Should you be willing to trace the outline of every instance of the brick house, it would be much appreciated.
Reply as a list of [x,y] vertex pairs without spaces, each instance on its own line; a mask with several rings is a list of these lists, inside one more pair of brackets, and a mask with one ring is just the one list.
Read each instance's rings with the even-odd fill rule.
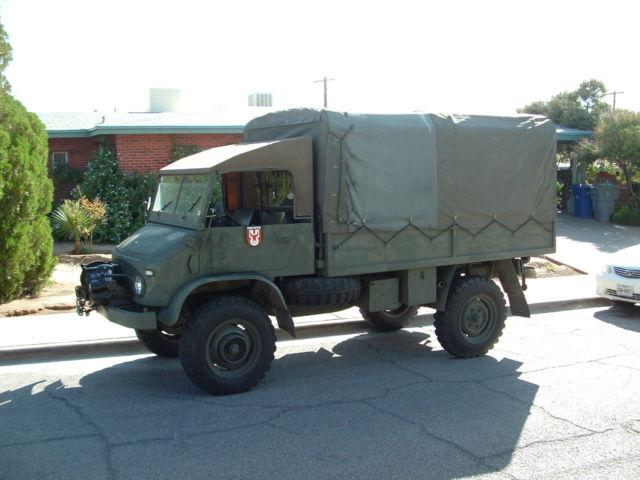
[[[115,147],[122,170],[126,172],[148,173],[155,172],[172,161],[175,150],[180,147],[198,147],[202,149],[242,142],[242,131],[245,124],[253,118],[266,113],[271,109],[258,107],[239,110],[226,110],[192,113],[166,112],[156,113],[43,113],[37,114],[45,125],[49,138],[49,164],[51,173],[56,165],[65,164],[72,170],[85,170],[91,157],[101,143]],[[75,184],[63,181],[56,190],[56,199],[64,198]]]
[[[126,172],[150,173],[155,172],[172,161],[176,148],[194,146],[203,149],[243,142],[242,130],[248,121],[275,109],[266,107],[250,107],[243,109],[185,113],[181,112],[139,113],[121,113],[105,114],[93,112],[77,113],[43,113],[37,114],[45,125],[49,138],[49,159],[50,173],[57,164],[65,164],[72,170],[85,170],[91,157],[101,143],[113,146],[116,150],[121,168]],[[559,146],[573,143],[593,132],[568,128],[558,125],[556,132]],[[56,200],[67,197],[70,190],[76,186],[73,182],[56,182]]]

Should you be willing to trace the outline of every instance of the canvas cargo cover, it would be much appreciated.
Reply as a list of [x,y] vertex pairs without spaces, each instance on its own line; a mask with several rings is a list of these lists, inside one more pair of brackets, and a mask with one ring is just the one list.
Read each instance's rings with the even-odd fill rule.
[[244,129],[245,142],[254,142],[301,137],[313,138],[315,204],[316,214],[321,216],[324,232],[349,232],[365,227],[374,231],[397,232],[410,225],[423,229],[445,230],[455,225],[465,229],[481,229],[496,221],[512,230],[533,220],[544,225],[555,219],[555,129],[551,121],[541,116],[492,117],[488,116],[423,114],[352,114],[306,109],[297,109],[268,114],[251,121]]

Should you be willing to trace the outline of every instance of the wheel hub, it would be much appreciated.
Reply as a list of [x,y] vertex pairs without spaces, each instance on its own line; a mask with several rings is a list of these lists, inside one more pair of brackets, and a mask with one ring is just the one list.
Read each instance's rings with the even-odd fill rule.
[[469,300],[463,309],[461,317],[461,328],[463,333],[469,337],[477,337],[483,335],[494,318],[494,313],[489,304],[479,297],[474,297]]
[[210,353],[214,364],[222,368],[231,370],[239,368],[245,364],[251,352],[251,348],[252,344],[250,335],[244,330],[234,325],[224,329],[214,336],[210,345]]

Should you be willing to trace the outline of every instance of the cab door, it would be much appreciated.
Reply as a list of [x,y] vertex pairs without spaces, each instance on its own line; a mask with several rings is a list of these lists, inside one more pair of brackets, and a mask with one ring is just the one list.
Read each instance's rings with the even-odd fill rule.
[[313,224],[309,223],[302,223],[249,226],[236,226],[213,229],[209,232],[212,263],[211,267],[216,274],[249,272],[262,274],[270,278],[281,276],[306,275],[314,273],[314,243]]

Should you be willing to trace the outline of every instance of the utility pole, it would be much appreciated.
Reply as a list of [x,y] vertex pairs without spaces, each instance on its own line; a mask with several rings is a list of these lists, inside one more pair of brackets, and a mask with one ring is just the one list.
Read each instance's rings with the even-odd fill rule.
[[323,79],[314,81],[313,83],[316,83],[323,82],[324,86],[324,108],[327,108],[328,106],[327,84],[328,81],[333,81],[334,79],[335,78],[331,78],[323,77]]
[[625,92],[621,91],[616,91],[607,93],[603,94],[606,96],[609,95],[613,95],[613,110],[617,109],[616,108],[616,97],[618,94],[622,94]]

